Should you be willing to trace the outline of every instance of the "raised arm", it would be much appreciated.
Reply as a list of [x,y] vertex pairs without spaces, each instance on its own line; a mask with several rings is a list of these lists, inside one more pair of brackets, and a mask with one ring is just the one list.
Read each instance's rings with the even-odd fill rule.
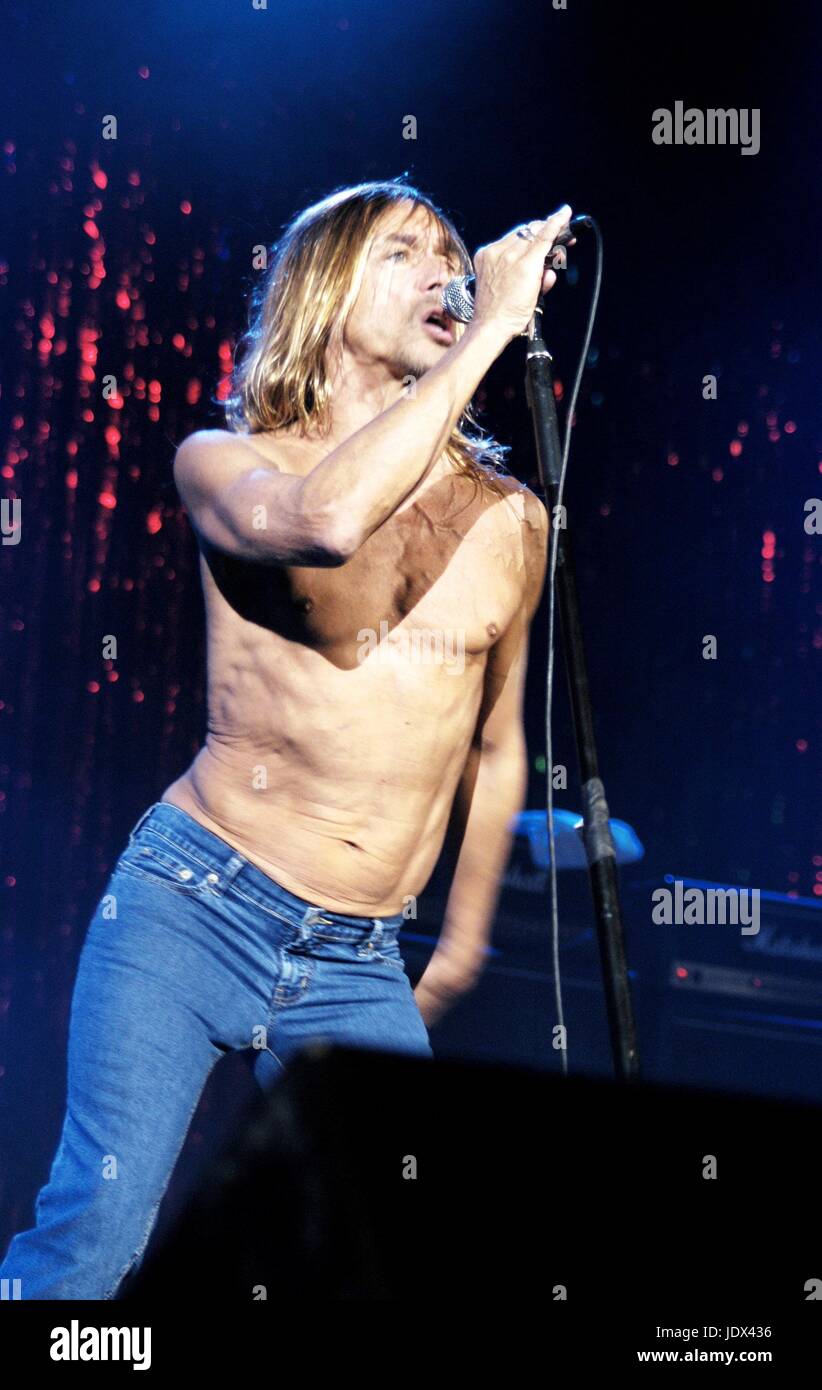
[[477,252],[475,313],[459,338],[415,384],[414,394],[406,394],[334,449],[303,478],[282,472],[241,436],[218,430],[196,432],[180,446],[175,463],[175,480],[197,531],[220,550],[262,563],[317,566],[342,565],[397,508],[438,459],[487,370],[514,336],[527,326],[541,286],[545,292],[556,282],[556,271],[545,268],[545,258],[560,230],[567,224],[571,210],[564,204],[553,217],[531,224],[533,240],[521,239],[515,230]]
[[175,482],[197,532],[213,545],[227,553],[266,564],[329,566],[344,564],[378,526],[387,519],[440,456],[454,428],[485,373],[510,338],[506,332],[485,322],[467,327],[463,335],[417,383],[414,395],[404,396],[330,452],[305,477],[288,474],[241,436],[222,430],[195,431],[178,449],[174,466]]
[[174,462],[174,480],[196,533],[216,549],[235,557],[260,563],[325,567],[344,564],[348,557],[338,534],[339,511],[308,505],[303,486],[305,479],[279,470],[276,463],[238,435],[216,428],[193,433],[178,447]]

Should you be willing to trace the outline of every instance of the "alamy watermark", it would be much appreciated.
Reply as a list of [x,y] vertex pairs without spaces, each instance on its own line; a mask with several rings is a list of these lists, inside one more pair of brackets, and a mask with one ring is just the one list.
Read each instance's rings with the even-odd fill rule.
[[3,545],[15,545],[19,543],[21,536],[21,499],[0,499],[0,529]]
[[655,889],[651,896],[654,904],[651,915],[653,923],[661,925],[741,925],[741,935],[757,935],[760,928],[759,904],[760,889],[708,888],[689,887],[686,891],[683,880],[674,880],[673,892],[668,888]]
[[722,109],[708,108],[704,110],[690,107],[686,109],[683,101],[675,101],[673,112],[667,108],[657,108],[652,114],[653,127],[652,139],[655,144],[700,145],[740,145],[742,155],[756,155],[760,148],[760,109]]
[[431,629],[420,627],[403,628],[397,627],[389,639],[388,621],[381,619],[378,635],[373,628],[361,628],[357,634],[358,645],[357,654],[358,663],[370,658],[380,661],[391,662],[398,653],[413,665],[444,665],[450,675],[464,672],[465,665],[465,633],[463,629]]

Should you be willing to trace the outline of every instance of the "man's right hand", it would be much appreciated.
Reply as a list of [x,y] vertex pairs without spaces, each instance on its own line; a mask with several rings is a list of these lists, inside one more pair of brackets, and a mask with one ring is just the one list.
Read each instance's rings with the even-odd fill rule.
[[492,322],[507,333],[509,341],[526,330],[533,314],[539,294],[550,290],[556,282],[556,272],[543,264],[561,231],[567,228],[572,216],[570,205],[563,205],[546,220],[536,220],[526,224],[535,235],[533,240],[518,236],[516,228],[497,241],[479,249],[474,258],[475,282],[473,322]]
[[474,988],[478,982],[484,962],[484,954],[481,950],[471,951],[470,956],[441,937],[427,965],[414,990],[415,1001],[427,1027],[433,1026],[440,1018],[460,997]]

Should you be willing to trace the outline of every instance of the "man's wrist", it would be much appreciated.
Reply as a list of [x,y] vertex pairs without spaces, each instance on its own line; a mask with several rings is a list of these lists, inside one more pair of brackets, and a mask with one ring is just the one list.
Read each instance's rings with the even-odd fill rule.
[[487,318],[471,319],[460,341],[480,342],[486,350],[493,354],[494,360],[512,340],[513,336],[507,326],[494,319]]
[[462,988],[476,980],[483,968],[486,954],[484,946],[479,943],[469,943],[441,934],[434,952],[429,962],[429,968],[433,968],[432,972],[447,985],[453,982],[455,988]]

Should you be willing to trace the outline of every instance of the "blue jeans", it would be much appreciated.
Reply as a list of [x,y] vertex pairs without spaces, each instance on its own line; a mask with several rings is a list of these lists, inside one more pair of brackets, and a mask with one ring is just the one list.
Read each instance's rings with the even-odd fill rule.
[[263,1088],[275,1080],[295,1050],[317,1038],[348,1046],[433,1056],[397,942],[403,914],[380,919],[343,915],[295,896],[179,808],[158,801],[140,817],[99,901],[81,952],[72,1001],[69,1032],[67,1106],[61,1137],[48,1182],[37,1195],[35,1227],[14,1236],[0,1270],[8,1299],[112,1299],[125,1275],[139,1264],[196,1107],[212,1067],[227,1050],[257,1049],[253,1074]]

